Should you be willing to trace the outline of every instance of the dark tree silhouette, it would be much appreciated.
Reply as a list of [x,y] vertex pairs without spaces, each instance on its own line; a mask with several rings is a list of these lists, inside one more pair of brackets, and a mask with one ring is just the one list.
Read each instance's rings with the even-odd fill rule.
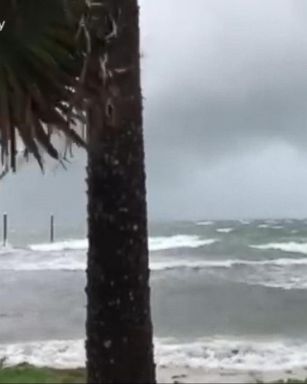
[[91,53],[89,58],[86,82],[93,96],[88,108],[88,211],[89,245],[87,277],[88,281],[87,290],[88,299],[87,316],[87,366],[89,383],[151,383],[155,381],[150,300],[145,179],[143,132],[142,125],[142,101],[140,81],[139,18],[137,0],[106,0],[97,2],[92,14],[91,37]]
[[[88,231],[89,243],[87,277],[87,292],[88,298],[86,332],[86,339],[88,383],[155,383],[155,370],[153,354],[153,335],[150,305],[148,246],[141,88],[140,83],[139,16],[137,0],[99,0],[95,1],[75,0],[1,0],[0,8],[1,14],[7,21],[5,30],[0,33],[0,134],[3,169],[16,169],[17,140],[22,139],[25,147],[25,154],[32,153],[43,168],[41,149],[46,150],[53,158],[61,158],[51,140],[52,132],[60,132],[71,141],[81,145],[85,144],[72,127],[77,118],[73,112],[79,108],[87,113],[88,181]],[[77,29],[77,20],[81,20]]]

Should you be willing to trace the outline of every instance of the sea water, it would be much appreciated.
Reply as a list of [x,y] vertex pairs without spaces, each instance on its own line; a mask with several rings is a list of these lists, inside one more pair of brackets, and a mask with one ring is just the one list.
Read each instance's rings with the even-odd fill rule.
[[[152,295],[152,308],[155,333],[155,347],[157,363],[161,365],[188,365],[194,367],[252,369],[288,369],[305,366],[307,359],[307,220],[282,220],[169,222],[151,224],[149,241]],[[11,236],[11,244],[0,251],[0,358],[6,357],[6,364],[15,364],[24,361],[38,365],[50,365],[58,367],[74,367],[84,365],[85,308],[86,300],[84,292],[87,242],[77,230],[58,232],[58,242],[51,244],[45,243],[43,234],[35,233],[27,236]]]

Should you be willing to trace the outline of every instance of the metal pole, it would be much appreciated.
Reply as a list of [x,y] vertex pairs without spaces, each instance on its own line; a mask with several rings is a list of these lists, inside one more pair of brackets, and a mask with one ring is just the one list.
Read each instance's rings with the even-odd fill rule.
[[54,215],[52,214],[50,218],[50,242],[53,243],[54,241]]
[[8,225],[7,215],[5,212],[3,215],[3,246],[5,247],[7,244],[7,223]]

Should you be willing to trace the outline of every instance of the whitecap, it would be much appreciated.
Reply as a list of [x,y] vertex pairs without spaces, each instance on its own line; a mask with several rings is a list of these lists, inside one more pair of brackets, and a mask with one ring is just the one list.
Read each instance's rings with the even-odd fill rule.
[[[202,339],[185,343],[181,343],[174,339],[155,339],[155,357],[158,366],[175,367],[183,367],[217,369],[274,371],[272,370],[291,369],[305,366],[307,358],[307,344],[303,342],[297,342],[293,340],[273,340],[269,341],[241,340],[215,338],[213,339]],[[85,352],[83,340],[68,340],[66,341],[54,341],[23,343],[10,345],[0,345],[0,359],[4,361],[4,366],[13,366],[17,364],[26,363],[41,367],[45,366],[62,369],[85,367]]]
[[256,245],[250,245],[251,248],[253,248],[261,250],[276,250],[293,253],[298,253],[307,254],[307,243],[301,242],[303,243],[295,242],[282,242],[280,243],[272,243]]
[[[188,235],[180,235],[149,237],[149,249],[152,251],[181,248],[196,248],[201,246],[210,245],[218,241],[217,239],[203,239],[198,236],[194,235]],[[88,239],[72,239],[53,243],[33,244],[28,247],[34,251],[46,252],[50,252],[70,250],[86,250],[88,247]]]
[[173,235],[175,236],[155,237],[149,239],[149,247],[150,251],[157,251],[170,249],[183,248],[197,248],[203,246],[211,245],[217,242],[217,239],[203,239],[198,236],[194,235]]
[[233,231],[233,228],[220,228],[215,230],[218,232],[221,233],[229,233]]
[[51,243],[33,244],[29,246],[30,249],[34,251],[50,252],[55,251],[70,250],[87,249],[88,247],[88,240],[86,239],[70,239],[72,240],[67,240],[59,242]]
[[197,225],[202,226],[210,226],[214,224],[212,221],[200,221],[196,223]]

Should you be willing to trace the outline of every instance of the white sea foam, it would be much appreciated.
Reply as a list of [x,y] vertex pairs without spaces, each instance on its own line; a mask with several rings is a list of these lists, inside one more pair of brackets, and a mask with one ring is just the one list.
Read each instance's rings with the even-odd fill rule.
[[282,258],[266,260],[250,260],[238,259],[216,260],[200,260],[182,259],[178,258],[176,259],[169,259],[152,262],[151,267],[154,270],[162,270],[184,268],[198,269],[207,268],[230,268],[236,266],[276,266],[280,267],[297,266],[303,266],[307,265],[307,258],[301,258],[297,259],[289,258]]
[[296,242],[281,242],[279,243],[272,243],[257,245],[250,245],[251,248],[253,248],[261,250],[276,250],[293,253],[298,253],[307,254],[307,243],[301,242],[302,243]]
[[209,226],[215,224],[211,221],[200,221],[196,223],[197,225],[202,226]]
[[85,270],[86,264],[86,256],[84,252],[78,251],[65,251],[48,253],[25,251],[27,250],[16,250],[12,253],[7,255],[1,255],[0,260],[0,270],[21,271],[29,271],[52,270],[64,270],[68,271],[81,270]]
[[174,235],[176,236],[160,237],[154,237],[149,239],[149,248],[151,251],[155,251],[171,249],[182,248],[197,248],[203,246],[214,244],[219,240],[215,239],[203,239],[198,236],[194,235]]
[[[177,367],[205,368],[226,369],[270,371],[284,369],[291,369],[305,366],[307,358],[307,344],[288,340],[260,342],[252,340],[240,341],[217,339],[204,339],[182,344],[170,339],[156,339],[155,344],[155,353],[158,366]],[[67,341],[53,341],[7,345],[0,345],[0,359],[4,359],[4,366],[11,366],[22,363],[29,363],[39,367],[70,368],[84,367],[85,361],[84,340],[69,340]]]
[[[87,244],[86,240],[73,240],[50,244],[41,244],[31,245],[29,249],[23,249],[3,248],[0,254],[0,270],[30,271],[43,270],[65,270],[69,271],[80,270],[85,270],[86,266],[86,251]],[[262,266],[269,266],[285,268],[293,266],[307,266],[307,258],[282,258],[255,260],[249,260],[237,258],[231,259],[198,259],[190,257],[158,257],[151,256],[150,263],[151,270],[158,271],[183,268],[188,269],[223,268],[230,268],[238,266],[249,266],[253,267]],[[203,239],[198,236],[186,235],[178,235],[166,237],[154,237],[149,239],[150,251],[159,251],[180,248],[196,248],[213,244],[219,240],[213,239]],[[260,245],[251,245],[250,247],[262,250],[268,250],[272,249],[290,252],[307,253],[307,243],[300,243],[291,242],[287,243],[272,243]]]
[[219,260],[221,261],[215,260],[193,260],[183,259],[177,258],[179,259],[170,259],[155,261],[151,261],[150,266],[152,271],[159,271],[177,269],[199,269],[220,267],[229,268],[233,266],[236,262],[240,264],[240,260]]
[[[205,260],[201,261],[193,260],[161,260],[150,264],[153,271],[174,271],[182,269],[193,270],[201,270],[204,272],[209,272],[211,276],[215,276],[219,279],[221,277],[228,280],[248,285],[253,285],[286,290],[307,290],[307,264],[305,259],[296,260],[297,262],[292,259],[261,260],[257,261],[235,259],[233,260]],[[244,273],[239,273],[227,271],[229,268],[244,267]]]
[[34,342],[5,345],[0,345],[0,360],[4,360],[4,366],[14,366],[23,363],[27,363],[39,367],[45,367],[47,366],[60,369],[84,367],[85,363],[85,349],[83,340],[70,340],[66,341],[56,341]]
[[3,254],[7,254],[11,253],[15,251],[15,249],[12,245],[8,243],[8,245],[7,243],[4,247],[3,245],[1,246],[0,247],[0,255]]
[[262,228],[277,229],[281,229],[285,228],[281,225],[271,225],[265,224],[262,224],[258,225],[258,228]]
[[54,251],[71,250],[76,250],[87,249],[88,247],[88,240],[86,239],[79,239],[81,240],[75,239],[77,240],[68,240],[60,242],[51,243],[35,244],[29,246],[30,249],[34,251],[50,252]]
[[250,340],[248,341],[238,341],[218,339],[214,340],[202,340],[187,344],[161,344],[157,346],[157,350],[158,362],[168,366],[182,366],[187,365],[193,368],[198,368],[203,367],[213,369],[259,370],[264,371],[269,371],[302,367],[306,364],[307,353],[306,344],[286,341],[259,342]]
[[256,285],[271,288],[276,288],[286,290],[307,290],[307,280],[306,275],[297,278],[289,276],[283,278],[279,277],[274,278],[274,275],[265,280],[263,277],[254,278],[246,277],[240,281],[249,285]]
[[[219,240],[213,239],[202,239],[198,236],[194,235],[176,235],[172,236],[149,237],[149,248],[151,251],[155,251],[179,248],[196,248],[201,246],[210,245],[218,241]],[[30,245],[29,248],[34,251],[51,252],[55,251],[76,250],[86,250],[88,247],[88,241],[89,240],[85,239],[75,240],[68,240],[60,242],[53,243],[37,244]]]
[[[35,252],[27,250],[15,250],[14,252],[0,255],[0,270],[28,271],[51,270],[62,270],[70,271],[85,270],[86,266],[86,253],[82,250],[75,250],[40,252]],[[150,268],[154,271],[158,271],[176,269],[195,269],[218,268],[230,268],[238,266],[249,266],[253,267],[262,266],[275,266],[279,267],[300,266],[307,266],[307,258],[282,258],[258,260],[234,259],[198,259],[189,257],[156,257],[152,256],[150,259]]]
[[[75,253],[70,252],[65,254],[50,254],[43,258],[25,254],[21,257],[11,257],[4,260],[2,258],[0,265],[0,270],[27,271],[52,270],[72,271],[85,270],[86,266],[86,259],[85,255],[78,255]],[[160,271],[164,270],[188,268],[193,269],[197,269],[215,267],[223,267],[230,268],[233,264],[245,263],[244,261],[238,260],[223,260],[219,261],[201,260],[190,260],[182,258],[172,259],[155,259],[151,258],[150,263],[150,269],[154,271]]]
[[220,228],[215,230],[218,232],[221,233],[229,233],[233,231],[233,228]]
[[[30,271],[45,270],[64,270],[68,271],[81,270],[85,270],[86,266],[86,258],[87,240],[68,240],[66,241],[49,244],[40,244],[30,245],[28,249],[16,249],[4,250],[0,255],[0,270]],[[149,247],[151,251],[158,251],[181,248],[196,248],[213,244],[219,240],[213,239],[202,239],[198,236],[182,235],[165,237],[154,237],[149,239]],[[151,261],[151,268],[157,270],[181,267],[197,267],[197,263],[178,259],[180,261],[170,261],[168,266],[168,261],[159,262]],[[204,266],[201,262],[200,267]]]

